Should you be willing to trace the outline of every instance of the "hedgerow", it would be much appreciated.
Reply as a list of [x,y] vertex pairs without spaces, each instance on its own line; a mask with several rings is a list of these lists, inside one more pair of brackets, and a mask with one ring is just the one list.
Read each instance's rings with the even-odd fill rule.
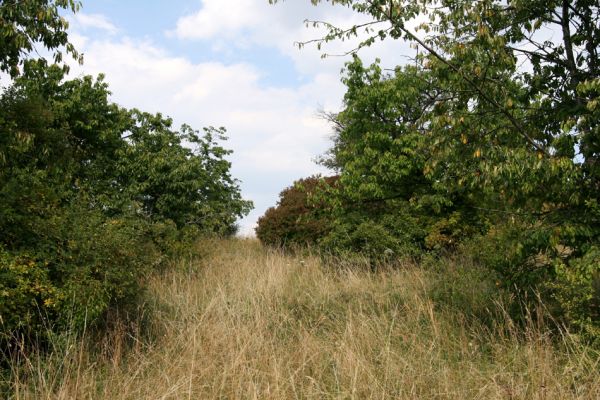
[[170,119],[134,110],[128,110],[110,102],[108,88],[102,77],[65,80],[63,70],[39,60],[26,63],[24,73],[0,95],[0,283],[0,340],[1,344],[43,342],[46,333],[67,329],[75,331],[94,326],[110,309],[128,307],[135,303],[143,289],[146,276],[201,235],[224,235],[233,233],[236,219],[249,211],[251,204],[241,198],[237,181],[229,175],[230,163],[223,158],[231,152],[220,146],[225,134],[224,129],[206,128],[202,134],[187,126],[174,130]]

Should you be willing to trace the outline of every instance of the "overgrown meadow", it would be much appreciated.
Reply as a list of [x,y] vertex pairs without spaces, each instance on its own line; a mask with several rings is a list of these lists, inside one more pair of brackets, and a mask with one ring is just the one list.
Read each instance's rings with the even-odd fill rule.
[[524,321],[512,320],[509,311],[515,300],[498,290],[492,277],[464,260],[443,260],[424,267],[409,262],[372,271],[368,260],[323,260],[320,256],[305,254],[293,256],[263,247],[255,240],[223,240],[199,243],[196,253],[204,255],[201,260],[183,259],[169,266],[168,271],[150,277],[146,301],[127,324],[118,319],[100,336],[87,332],[76,334],[70,331],[53,338],[46,352],[15,353],[2,384],[13,399],[179,399],[183,398],[338,399],[345,398],[534,399],[595,399],[600,395],[599,354],[576,337],[559,328],[540,303],[537,308],[524,309]]

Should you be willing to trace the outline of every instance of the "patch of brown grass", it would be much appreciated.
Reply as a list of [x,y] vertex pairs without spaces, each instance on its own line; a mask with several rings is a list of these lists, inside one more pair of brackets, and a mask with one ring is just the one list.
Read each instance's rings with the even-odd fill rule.
[[148,335],[117,324],[103,340],[98,351],[90,352],[87,338],[64,338],[49,355],[30,355],[16,366],[7,383],[12,399],[280,399],[397,398],[476,399],[600,399],[600,377],[597,354],[566,334],[552,342],[544,318],[531,318],[525,327],[517,328],[506,315],[499,300],[490,312],[496,323],[487,323],[456,307],[446,307],[435,300],[441,276],[414,266],[378,272],[357,268],[332,269],[323,266],[318,258],[291,256],[263,248],[254,240],[229,240],[199,244],[210,253],[202,262],[179,264],[166,274],[151,278],[152,316]]

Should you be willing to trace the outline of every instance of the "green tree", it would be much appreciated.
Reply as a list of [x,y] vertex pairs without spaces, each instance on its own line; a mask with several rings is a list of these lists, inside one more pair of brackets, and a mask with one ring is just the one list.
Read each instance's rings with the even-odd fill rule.
[[[366,31],[367,36],[353,52],[378,40],[406,40],[419,49],[415,62],[416,68],[441,95],[420,119],[426,131],[427,148],[423,171],[437,193],[463,193],[494,221],[496,227],[489,232],[489,240],[504,238],[507,252],[496,248],[496,254],[512,254],[502,260],[497,257],[493,264],[504,274],[506,286],[524,289],[540,284],[548,289],[571,321],[585,321],[593,332],[600,323],[596,314],[568,304],[564,300],[578,290],[585,296],[600,296],[594,289],[600,277],[600,266],[595,249],[600,239],[598,212],[599,180],[598,160],[600,147],[598,108],[599,92],[600,3],[596,0],[512,0],[443,1],[425,0],[328,0],[372,17],[371,21],[360,26],[338,27],[315,20],[329,32],[317,41],[318,45],[333,40],[345,40]],[[386,154],[376,150],[372,155],[354,152],[352,164],[377,166]],[[371,135],[362,131],[365,149]],[[547,32],[552,32],[556,40],[546,40]],[[574,309],[583,312],[577,319],[573,317]],[[396,90],[410,91],[408,84]],[[392,185],[383,184],[387,190],[393,191]],[[585,304],[598,304],[597,298]],[[395,149],[391,155],[403,156]]]
[[392,74],[384,74],[377,63],[366,68],[356,55],[353,62],[347,64],[343,81],[347,87],[343,109],[340,113],[329,116],[335,127],[334,145],[322,162],[340,172],[340,184],[337,190],[330,194],[329,201],[335,203],[339,221],[344,219],[342,232],[349,232],[363,220],[369,220],[373,224],[378,224],[407,248],[445,248],[454,246],[459,239],[480,231],[483,224],[477,210],[473,206],[476,200],[474,196],[463,189],[450,190],[437,184],[427,169],[427,163],[437,155],[431,146],[430,117],[438,103],[449,97],[448,93],[437,87],[435,77],[427,71],[414,66],[399,68]]
[[140,280],[158,254],[146,237],[149,227],[132,209],[109,207],[119,195],[120,189],[114,185],[114,165],[119,149],[125,145],[120,135],[127,126],[128,112],[109,102],[107,84],[89,77],[63,82],[63,69],[56,66],[46,67],[44,62],[30,62],[22,76],[0,96],[0,199],[0,312],[3,322],[0,341],[9,340],[13,334],[32,338],[58,326],[80,328],[86,324],[93,324],[110,307],[128,305],[140,291]]
[[202,135],[185,124],[180,131],[171,130],[172,121],[161,116],[144,113],[134,110],[131,114],[131,124],[127,139],[128,144],[118,159],[119,179],[126,187],[125,192],[141,205],[141,211],[152,220],[171,220],[180,228],[187,226],[193,226],[205,233],[231,234],[235,229],[234,225],[237,218],[247,214],[252,207],[252,203],[241,198],[238,181],[230,176],[231,163],[224,158],[232,152],[222,147],[219,142],[226,139],[224,128],[205,128]]
[[[521,158],[519,162],[536,163],[535,159],[558,161],[563,178],[576,179],[577,173],[583,173],[590,184],[588,190],[597,187],[598,178],[593,171],[598,155],[594,125],[589,119],[597,94],[594,90],[581,92],[580,84],[598,80],[598,47],[600,42],[599,1],[544,1],[528,0],[505,2],[491,0],[467,1],[446,1],[435,8],[432,0],[332,0],[332,4],[340,4],[372,17],[372,22],[361,25],[371,36],[359,46],[367,46],[375,40],[389,38],[406,40],[421,49],[420,64],[438,78],[437,84],[440,89],[451,91],[455,98],[440,102],[436,120],[432,120],[432,128],[449,129],[453,135],[445,135],[446,139],[465,142],[461,135],[467,131],[473,136],[480,137],[485,143],[467,141],[471,144],[485,144],[492,148],[496,141],[511,146],[515,154],[498,156]],[[361,31],[357,25],[345,29],[325,24],[330,33],[316,42],[343,40]],[[545,29],[562,35],[562,41],[546,41],[541,33]],[[546,177],[537,185],[525,184],[530,190],[561,176]],[[577,155],[582,159],[581,168],[566,165]],[[578,117],[583,117],[587,122],[585,127],[577,125]],[[517,62],[527,62],[530,68],[517,68]],[[483,148],[473,154],[488,154]],[[516,154],[518,148],[527,154]],[[417,25],[416,19],[427,21]],[[506,171],[499,174],[504,181]],[[573,186],[564,191],[572,193]]]
[[230,176],[230,163],[223,158],[230,153],[219,144],[225,131],[208,128],[203,136],[186,125],[179,131],[171,129],[171,121],[165,117],[122,108],[110,101],[108,87],[102,78],[85,77],[65,81],[63,68],[29,60],[23,73],[0,97],[0,237],[0,343],[15,334],[32,337],[49,328],[80,328],[94,323],[112,307],[124,307],[133,303],[142,288],[143,276],[173,251],[179,240],[204,234],[229,234],[237,217],[249,212],[251,203],[241,199],[238,182]]
[[80,9],[80,2],[72,0],[3,0],[0,4],[0,71],[8,72],[14,77],[20,74],[19,67],[26,56],[32,52],[37,51],[35,44],[39,43],[49,50],[53,51],[54,61],[58,63],[62,62],[62,47],[75,58],[81,60],[80,56],[68,39],[67,33],[68,23],[65,18],[60,15],[61,9],[76,12]]

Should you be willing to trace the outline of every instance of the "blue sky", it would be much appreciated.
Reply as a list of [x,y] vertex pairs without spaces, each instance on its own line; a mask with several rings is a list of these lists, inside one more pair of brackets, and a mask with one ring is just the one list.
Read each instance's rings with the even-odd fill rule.
[[[299,50],[293,43],[319,37],[319,31],[304,27],[304,19],[319,19],[346,26],[361,21],[361,17],[342,7],[325,4],[318,7],[312,6],[309,0],[288,0],[274,6],[268,4],[268,0],[173,0],[168,2],[155,0],[83,0],[83,8],[76,16],[70,16],[70,39],[84,55],[84,65],[73,67],[72,75],[105,73],[114,101],[126,107],[136,107],[149,112],[160,112],[173,118],[176,124],[188,123],[197,129],[210,125],[227,127],[229,139],[225,146],[235,151],[231,158],[233,175],[241,180],[242,196],[255,202],[255,210],[240,223],[242,234],[252,234],[257,219],[269,207],[275,205],[280,191],[299,178],[326,171],[312,161],[330,146],[331,129],[318,115],[319,110],[338,111],[342,104],[344,89],[340,81],[340,70],[347,59],[338,58],[321,59],[319,50],[309,47]],[[384,66],[392,67],[402,62],[410,50],[403,43],[388,41],[372,47],[360,55],[368,62],[378,57],[383,59]],[[332,53],[338,53],[353,47],[353,43],[333,43],[326,50]]]

